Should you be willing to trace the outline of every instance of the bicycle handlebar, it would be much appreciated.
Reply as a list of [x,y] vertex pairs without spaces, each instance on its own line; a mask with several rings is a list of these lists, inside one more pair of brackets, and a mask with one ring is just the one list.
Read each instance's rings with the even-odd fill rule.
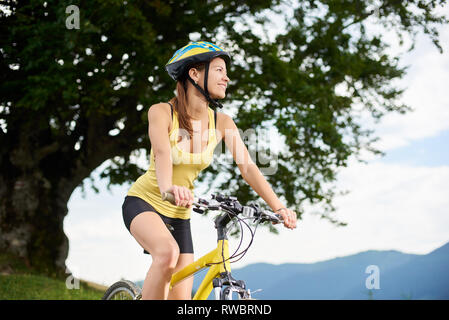
[[174,195],[172,193],[166,192],[164,192],[161,194],[162,198],[163,201],[167,201],[174,205],[176,205]]
[[[228,197],[221,194],[212,194],[212,199],[216,200],[220,204],[218,205],[209,204],[207,200],[199,198],[196,202],[193,203],[194,208],[193,209],[194,211],[202,214],[206,210],[218,210],[222,209],[227,211],[231,211],[235,215],[241,214],[248,218],[255,218],[255,220],[260,220],[261,222],[268,221],[275,223],[275,224],[284,222],[282,216],[271,211],[266,210],[262,210],[257,204],[253,204],[249,206],[242,206],[239,202],[236,197]],[[176,206],[174,194],[168,192],[164,192],[161,196],[163,201],[167,201]]]

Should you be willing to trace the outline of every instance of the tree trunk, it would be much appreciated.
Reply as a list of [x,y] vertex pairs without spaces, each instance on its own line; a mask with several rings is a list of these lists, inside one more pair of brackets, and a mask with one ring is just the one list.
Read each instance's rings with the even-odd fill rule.
[[68,211],[67,205],[70,195],[79,183],[66,183],[72,164],[58,151],[58,145],[49,143],[43,146],[48,139],[37,130],[27,130],[18,126],[11,126],[10,139],[3,140],[6,148],[0,151],[0,252],[9,254],[23,259],[28,266],[39,272],[50,274],[65,274],[65,262],[68,252],[68,240],[63,231],[63,221]]
[[61,274],[65,272],[65,263],[68,253],[68,240],[63,231],[63,221],[68,211],[67,206],[68,197],[59,191],[43,176],[42,172],[36,170],[27,174],[0,176],[0,251],[14,255],[24,259],[27,265],[38,271],[50,274]]
[[[8,139],[3,137],[0,153],[0,252],[23,258],[28,266],[38,271],[51,274],[65,274],[65,263],[68,253],[68,239],[64,233],[63,222],[68,212],[67,203],[72,193],[92,171],[105,161],[117,155],[127,155],[135,148],[146,144],[130,144],[129,141],[137,141],[141,131],[133,130],[132,134],[113,137],[103,134],[108,132],[104,119],[91,116],[81,151],[75,151],[72,145],[62,138],[60,142],[53,140],[48,129],[39,130],[18,124],[8,127]],[[125,129],[122,133],[129,133]]]

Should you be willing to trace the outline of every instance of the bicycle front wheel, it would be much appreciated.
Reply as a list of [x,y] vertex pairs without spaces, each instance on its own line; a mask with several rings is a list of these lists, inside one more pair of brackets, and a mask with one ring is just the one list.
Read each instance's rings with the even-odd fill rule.
[[115,283],[108,288],[103,297],[102,300],[137,300],[141,298],[141,292],[140,288],[136,286],[133,282],[126,280],[122,280]]

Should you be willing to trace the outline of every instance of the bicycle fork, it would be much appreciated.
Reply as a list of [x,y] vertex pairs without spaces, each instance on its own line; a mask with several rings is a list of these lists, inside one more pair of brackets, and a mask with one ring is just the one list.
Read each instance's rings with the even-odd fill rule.
[[237,292],[239,296],[239,299],[251,299],[250,290],[247,290],[245,282],[242,280],[237,280],[232,277],[230,273],[221,273],[219,277],[213,279],[213,287],[216,300],[232,300],[232,293]]

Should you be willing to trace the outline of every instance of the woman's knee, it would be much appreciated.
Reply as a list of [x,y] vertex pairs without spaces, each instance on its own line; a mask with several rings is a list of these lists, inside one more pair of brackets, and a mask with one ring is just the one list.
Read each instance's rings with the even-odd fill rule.
[[180,252],[179,247],[175,241],[159,246],[155,251],[151,253],[153,258],[153,264],[158,267],[170,272],[173,272],[177,264],[179,258]]

